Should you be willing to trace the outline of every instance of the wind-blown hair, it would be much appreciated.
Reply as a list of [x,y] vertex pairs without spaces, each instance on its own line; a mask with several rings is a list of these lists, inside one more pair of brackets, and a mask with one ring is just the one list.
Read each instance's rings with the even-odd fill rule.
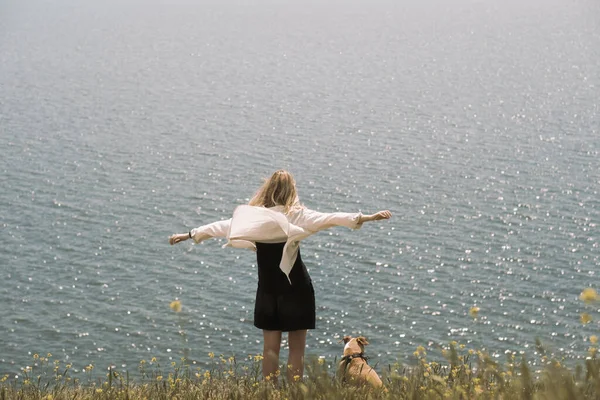
[[267,179],[250,200],[249,205],[263,207],[284,206],[284,212],[287,213],[294,207],[301,207],[297,193],[295,181],[291,173],[284,170],[278,170],[268,179]]

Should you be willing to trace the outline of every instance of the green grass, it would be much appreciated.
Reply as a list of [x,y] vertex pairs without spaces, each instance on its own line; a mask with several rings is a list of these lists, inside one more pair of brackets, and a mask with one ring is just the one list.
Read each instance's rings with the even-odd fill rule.
[[209,356],[214,365],[209,370],[188,365],[184,360],[164,366],[155,359],[140,362],[135,380],[130,380],[128,374],[113,370],[98,372],[91,366],[85,367],[84,378],[74,378],[69,364],[53,361],[51,355],[44,357],[34,355],[33,366],[25,368],[20,379],[0,378],[0,399],[237,399],[551,399],[600,399],[600,361],[597,357],[597,347],[590,347],[585,364],[570,368],[555,360],[547,359],[538,343],[539,363],[543,365],[539,371],[531,371],[527,360],[510,355],[504,362],[496,362],[484,353],[468,349],[454,342],[442,354],[446,361],[441,363],[427,361],[425,350],[420,346],[415,353],[415,362],[410,368],[395,364],[378,370],[385,386],[384,390],[344,385],[335,378],[336,360],[313,359],[308,362],[304,379],[288,383],[280,376],[277,383],[262,379],[260,371],[261,355],[241,359]]

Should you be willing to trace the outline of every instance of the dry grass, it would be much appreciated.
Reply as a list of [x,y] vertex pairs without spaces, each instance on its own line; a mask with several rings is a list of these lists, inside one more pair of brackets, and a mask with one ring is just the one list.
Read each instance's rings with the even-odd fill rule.
[[545,359],[543,354],[539,361],[545,365],[539,373],[532,373],[525,359],[511,356],[503,363],[496,362],[485,353],[469,350],[454,342],[443,352],[445,363],[429,362],[422,347],[415,350],[416,364],[409,368],[391,364],[380,374],[385,384],[385,390],[375,390],[368,387],[351,387],[344,385],[335,378],[336,360],[313,359],[308,364],[305,377],[294,382],[287,382],[278,376],[278,383],[262,379],[260,372],[260,355],[239,361],[234,358],[215,357],[211,370],[194,368],[183,361],[165,368],[155,359],[140,362],[138,377],[133,381],[125,374],[112,370],[98,375],[91,365],[85,368],[85,378],[72,378],[70,365],[35,355],[33,366],[23,369],[23,376],[14,381],[3,376],[0,385],[0,399],[260,399],[550,399],[600,399],[600,360],[595,347],[591,347],[585,364],[571,369],[554,360]]
[[[425,349],[419,346],[414,353],[416,362],[408,368],[398,364],[390,365],[383,371],[378,371],[384,383],[384,390],[344,385],[334,377],[338,360],[314,359],[308,362],[305,376],[289,383],[279,376],[263,380],[260,371],[262,356],[258,354],[239,361],[234,357],[215,357],[213,353],[207,354],[214,366],[209,370],[198,368],[186,362],[188,352],[186,336],[181,316],[182,306],[180,300],[170,302],[170,308],[179,316],[184,357],[179,364],[173,362],[165,368],[154,357],[149,361],[141,360],[136,380],[130,380],[128,372],[124,374],[115,370],[99,373],[90,365],[84,368],[85,378],[74,378],[69,365],[53,359],[51,353],[44,356],[34,355],[32,365],[22,369],[22,376],[11,380],[8,375],[0,378],[0,400],[11,399],[35,400],[116,399],[136,400],[149,399],[368,399],[527,399],[561,400],[566,399],[589,399],[600,400],[600,360],[598,356],[598,337],[593,335],[588,338],[590,345],[584,364],[569,368],[557,360],[548,358],[541,343],[537,343],[535,366],[540,364],[542,369],[532,372],[526,359],[512,354],[501,364],[486,354],[453,342],[442,353],[443,363],[428,360]],[[588,288],[582,291],[580,298],[590,310],[600,299],[595,289]],[[581,314],[581,322],[586,325],[594,319],[588,312]],[[476,319],[480,309],[474,306],[468,313]]]

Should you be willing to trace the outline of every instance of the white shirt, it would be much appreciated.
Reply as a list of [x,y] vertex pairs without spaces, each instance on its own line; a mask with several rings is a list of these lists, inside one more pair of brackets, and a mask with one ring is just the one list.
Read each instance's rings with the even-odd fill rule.
[[256,242],[269,243],[278,243],[285,242],[280,268],[289,278],[289,274],[296,260],[300,241],[316,232],[336,226],[343,226],[353,229],[358,229],[363,225],[359,222],[363,213],[322,213],[302,207],[293,208],[285,215],[283,206],[276,206],[270,208],[242,205],[236,208],[231,219],[219,221],[196,228],[191,231],[192,237],[196,243],[215,237],[226,237],[229,241],[223,247],[247,248],[256,251]]

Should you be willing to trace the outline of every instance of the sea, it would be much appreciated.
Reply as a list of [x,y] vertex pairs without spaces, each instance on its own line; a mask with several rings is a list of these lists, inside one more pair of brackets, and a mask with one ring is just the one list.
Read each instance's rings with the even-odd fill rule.
[[[361,229],[331,228],[302,241],[301,250],[316,291],[317,327],[307,335],[306,356],[332,363],[342,355],[342,336],[365,336],[370,343],[365,350],[376,370],[416,363],[414,352],[420,345],[433,360],[455,341],[460,351],[481,350],[501,364],[512,355],[542,366],[542,356],[581,364],[588,355],[591,335],[600,335],[600,303],[586,304],[579,299],[584,288],[600,289],[600,2],[594,0],[47,0],[1,0],[0,9],[0,374],[19,376],[41,356],[72,365],[71,373],[81,377],[87,365],[137,373],[141,360],[168,365],[185,357],[200,368],[210,368],[220,356],[241,360],[262,353],[262,332],[252,325],[257,278],[256,256],[250,251],[223,247],[224,239],[168,245],[168,236],[229,217],[237,205],[247,203],[265,178],[281,167],[295,175],[301,203],[320,212],[373,212],[389,209],[394,215],[389,221],[366,223]],[[288,353],[284,334],[282,364]],[[180,313],[169,306],[179,300]]]

